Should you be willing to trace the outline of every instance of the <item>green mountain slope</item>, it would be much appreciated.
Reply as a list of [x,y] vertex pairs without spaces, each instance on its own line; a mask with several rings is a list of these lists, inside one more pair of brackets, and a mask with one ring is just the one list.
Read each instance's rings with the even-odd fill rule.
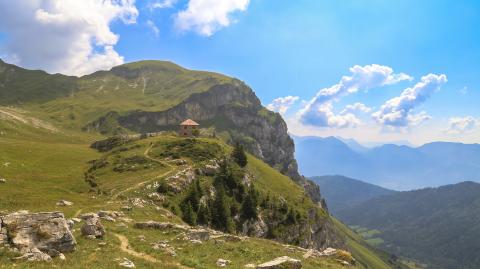
[[390,190],[354,179],[349,178],[342,176],[320,176],[318,177],[311,177],[312,180],[319,185],[322,192],[322,196],[326,199],[331,213],[337,216],[340,216],[341,211],[350,208],[350,207],[361,203],[370,199],[395,193],[395,191]]
[[379,231],[376,236],[385,241],[380,246],[388,251],[429,264],[431,268],[477,268],[479,261],[479,251],[480,247],[478,239],[480,232],[480,184],[469,182],[465,182],[437,188],[431,188],[414,191],[396,193],[391,195],[379,197],[365,202],[342,212],[341,218],[349,224]]
[[[62,211],[68,218],[80,216],[84,213],[127,208],[123,217],[114,222],[102,220],[108,233],[104,241],[88,240],[80,235],[80,224],[74,224],[74,234],[78,241],[77,251],[66,254],[67,261],[54,260],[53,264],[61,268],[116,268],[123,257],[130,259],[140,268],[157,268],[160,262],[164,268],[217,268],[216,261],[220,258],[231,260],[230,268],[243,268],[248,263],[259,264],[284,255],[303,260],[303,268],[341,268],[338,258],[349,260],[349,256],[304,258],[308,248],[323,248],[329,246],[350,249],[359,263],[352,268],[396,268],[361,241],[357,242],[361,247],[351,245],[345,230],[317,204],[318,189],[311,189],[307,181],[298,176],[293,155],[293,144],[286,131],[286,126],[279,115],[266,111],[249,88],[236,80],[219,75],[203,72],[189,71],[172,64],[163,62],[143,62],[126,65],[80,78],[51,75],[38,71],[30,71],[10,66],[0,71],[1,75],[13,68],[17,77],[2,77],[2,93],[9,93],[11,98],[0,106],[0,177],[7,180],[0,185],[0,216],[17,210],[44,211]],[[81,128],[113,111],[119,113],[108,123],[126,133],[135,133],[136,125],[127,125],[121,120],[137,113],[155,113],[153,117],[162,117],[166,111],[175,111],[180,118],[196,111],[202,115],[201,107],[213,99],[225,98],[225,102],[216,103],[215,113],[227,112],[223,120],[218,114],[208,115],[201,121],[203,137],[195,139],[180,138],[168,131],[156,134],[152,137],[122,136],[107,141],[118,144],[101,152],[90,147],[93,142],[107,138],[94,128],[88,131]],[[165,223],[201,225],[221,231],[250,237],[229,239],[228,235],[210,232],[212,236],[221,236],[198,243],[184,238],[185,232],[175,226],[161,230],[138,228],[134,223],[153,221]],[[19,254],[1,248],[0,255],[1,268],[51,268],[52,264],[29,263],[10,259]],[[223,158],[230,159],[231,141],[238,141],[246,145],[252,155],[248,155],[248,164],[244,169],[230,160],[223,166]],[[156,250],[151,246],[166,241],[177,252],[174,256],[164,251]],[[73,85],[60,89],[49,79],[60,77]],[[220,166],[213,174],[202,172],[213,160]],[[148,80],[145,90],[131,83],[143,81],[146,76]],[[71,206],[56,205],[61,199],[73,202]],[[45,85],[29,73],[39,74]],[[35,95],[51,87],[50,91],[43,96]],[[30,87],[27,83],[38,83],[39,87]],[[17,92],[15,86],[26,90]],[[214,139],[212,129],[218,130]],[[286,175],[297,176],[294,181]],[[158,129],[168,130],[163,124]],[[151,101],[153,105],[139,104]],[[370,258],[378,261],[370,264]],[[189,232],[194,228],[183,228]]]

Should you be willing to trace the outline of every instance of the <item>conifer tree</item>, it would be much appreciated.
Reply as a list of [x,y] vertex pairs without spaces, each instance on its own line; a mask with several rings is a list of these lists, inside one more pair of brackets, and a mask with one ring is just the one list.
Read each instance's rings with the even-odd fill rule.
[[208,226],[210,222],[210,214],[208,206],[202,205],[200,205],[199,210],[197,216],[197,222],[198,224]]
[[237,142],[235,145],[234,149],[231,156],[234,161],[242,168],[246,166],[248,162],[247,157],[245,153],[244,148],[241,144]]
[[257,206],[257,199],[256,195],[257,195],[255,190],[252,186],[246,195],[242,204],[241,213],[242,218],[245,219],[257,219],[258,215]]
[[196,225],[197,223],[197,217],[195,212],[194,211],[191,203],[187,202],[182,205],[183,218],[182,219],[187,223],[191,225]]
[[216,229],[224,231],[229,231],[231,224],[231,215],[230,208],[227,201],[224,188],[221,184],[216,189],[216,196],[213,204],[212,213],[212,224]]

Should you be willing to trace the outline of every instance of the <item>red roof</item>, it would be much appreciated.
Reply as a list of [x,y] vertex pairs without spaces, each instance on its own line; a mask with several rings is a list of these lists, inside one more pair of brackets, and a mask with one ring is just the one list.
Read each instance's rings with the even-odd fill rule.
[[190,119],[188,119],[186,120],[179,125],[186,126],[198,126],[200,125],[196,122]]

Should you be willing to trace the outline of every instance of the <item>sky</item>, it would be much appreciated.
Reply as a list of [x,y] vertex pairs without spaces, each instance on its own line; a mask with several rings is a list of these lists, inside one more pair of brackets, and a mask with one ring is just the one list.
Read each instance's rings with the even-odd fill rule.
[[337,136],[354,139],[364,143],[411,143],[417,145],[434,141],[451,141],[480,144],[480,2],[472,0],[447,1],[443,0],[299,0],[295,1],[269,0],[24,0],[15,1],[0,0],[0,58],[23,67],[73,75],[83,75],[127,62],[149,59],[168,60],[191,69],[215,71],[241,79],[251,86],[266,107],[283,115],[292,135]]

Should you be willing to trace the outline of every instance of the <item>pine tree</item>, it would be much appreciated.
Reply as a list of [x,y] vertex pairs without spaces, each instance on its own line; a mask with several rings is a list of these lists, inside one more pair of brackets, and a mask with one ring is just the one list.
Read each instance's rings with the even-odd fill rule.
[[202,205],[200,205],[199,210],[197,216],[197,222],[198,224],[208,226],[210,222],[210,214],[208,206]]
[[189,203],[184,203],[182,206],[183,217],[182,219],[187,223],[193,226],[197,224],[197,217],[195,212],[193,209],[192,204],[188,202]]
[[242,218],[245,219],[257,219],[258,215],[257,206],[257,194],[255,190],[252,186],[246,195],[242,204],[241,213]]
[[201,196],[200,191],[201,193],[201,190],[200,186],[197,179],[196,182],[193,184],[191,184],[187,195],[183,201],[181,202],[184,203],[190,203],[195,213],[196,212],[197,212],[199,208],[199,205]]
[[216,229],[224,231],[229,231],[231,224],[231,214],[229,206],[226,198],[225,191],[222,185],[219,185],[216,189],[216,196],[213,204],[212,213],[212,224]]
[[241,144],[237,142],[235,145],[234,149],[231,156],[234,161],[242,168],[246,166],[248,162],[247,157],[245,153],[244,148]]
[[200,180],[196,180],[195,183],[196,190],[198,194],[199,197],[201,198],[203,196],[203,192],[200,184]]

